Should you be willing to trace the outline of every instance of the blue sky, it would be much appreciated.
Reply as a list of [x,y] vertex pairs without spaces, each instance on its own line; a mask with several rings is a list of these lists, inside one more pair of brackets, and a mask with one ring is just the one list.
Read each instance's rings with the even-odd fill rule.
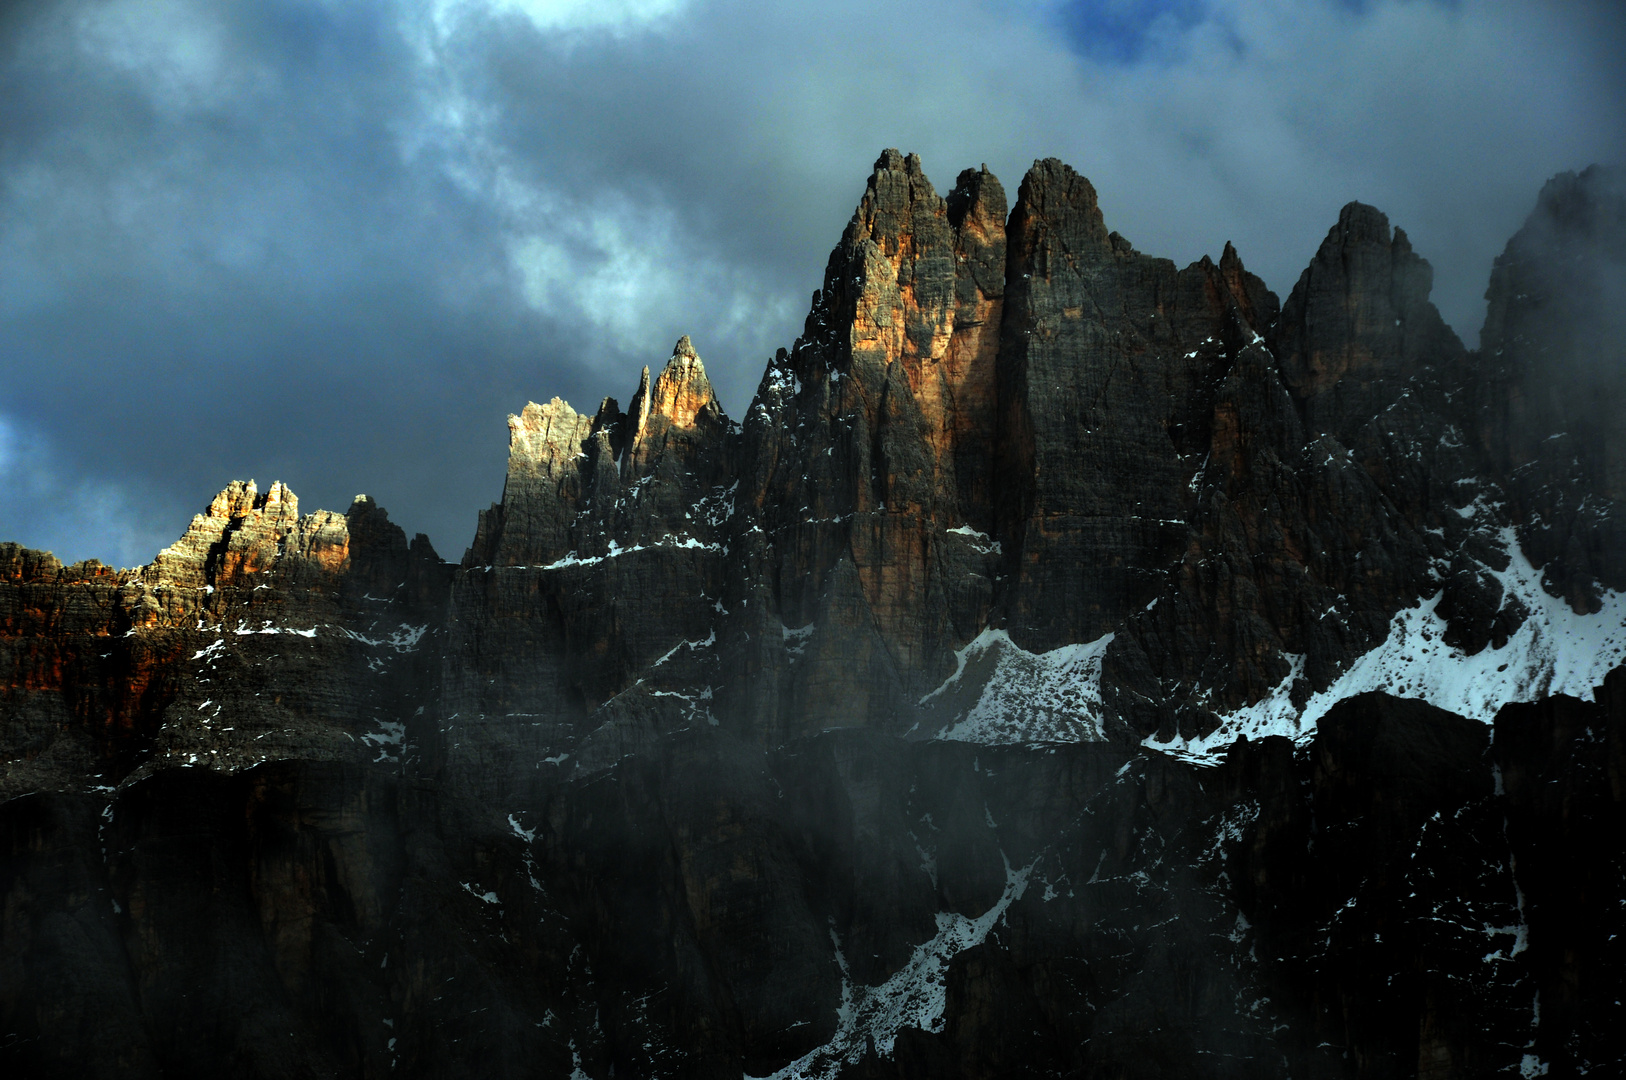
[[266,0],[74,0],[8,6],[0,14],[0,538],[126,565],[147,561],[231,478],[287,481],[307,508],[341,508],[364,490],[455,559],[472,537],[475,511],[500,494],[508,412],[558,394],[587,409],[608,393],[626,401],[644,364],[660,365],[678,334],[691,333],[732,415],[741,415],[768,355],[794,339],[825,262],[883,146],[914,150],[943,189],[963,167],[987,162],[1012,192],[1033,157],[1061,156],[1094,180],[1110,225],[1145,251],[1186,263],[1234,241],[1246,262],[1284,296],[1347,200],[1382,207],[1436,267],[1436,302],[1466,340],[1476,341],[1489,265],[1551,174],[1617,156],[1626,142],[1625,24],[1618,5],[1414,0],[1107,0],[964,0],[774,5],[676,0]]
[[1064,31],[1068,45],[1082,56],[1096,62],[1127,64],[1167,58],[1167,53],[1177,51],[1182,37],[1213,14],[1202,0],[1101,0],[1073,0],[1057,6],[1053,14],[1056,24]]

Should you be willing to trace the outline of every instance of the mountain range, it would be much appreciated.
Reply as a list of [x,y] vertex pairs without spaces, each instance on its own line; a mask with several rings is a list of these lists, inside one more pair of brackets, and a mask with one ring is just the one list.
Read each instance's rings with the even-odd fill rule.
[[1284,301],[1231,248],[1181,269],[1107,229],[1090,181],[1055,159],[1035,162],[1011,200],[987,168],[965,170],[941,196],[913,156],[885,150],[829,262],[799,339],[773,357],[743,418],[725,416],[688,336],[630,395],[580,411],[557,397],[510,415],[506,485],[456,563],[406,535],[371,498],[305,516],[285,485],[232,481],[150,565],[126,571],[0,544],[0,1064],[9,1076],[478,1077],[1522,1077],[1626,1073],[1626,848],[1626,180],[1601,166],[1553,178],[1491,272],[1479,348],[1468,350],[1430,302],[1431,267],[1378,209],[1350,202]]

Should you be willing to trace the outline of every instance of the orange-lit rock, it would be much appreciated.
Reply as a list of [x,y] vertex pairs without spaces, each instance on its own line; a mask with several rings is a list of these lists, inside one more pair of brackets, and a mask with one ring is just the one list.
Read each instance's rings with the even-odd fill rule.
[[48,554],[0,544],[0,704],[7,717],[0,757],[0,795],[115,779],[155,763],[205,762],[231,769],[289,751],[350,760],[377,755],[360,737],[373,732],[380,714],[400,721],[399,688],[378,681],[375,673],[413,661],[386,641],[418,641],[445,602],[438,560],[421,536],[414,549],[371,499],[359,495],[346,515],[322,511],[300,518],[297,499],[280,481],[261,494],[252,482],[233,482],[149,566],[119,572],[92,562],[65,567]]

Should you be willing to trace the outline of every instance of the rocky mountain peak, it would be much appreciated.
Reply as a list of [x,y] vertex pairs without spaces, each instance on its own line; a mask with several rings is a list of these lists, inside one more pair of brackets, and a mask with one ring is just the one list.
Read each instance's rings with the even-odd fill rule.
[[965,228],[968,220],[981,232],[1003,231],[1008,212],[1006,195],[1001,183],[983,164],[977,169],[965,169],[958,176],[954,187],[945,198],[947,212],[950,224],[957,229]]
[[336,586],[352,569],[353,556],[365,551],[359,562],[367,564],[361,575],[382,588],[404,581],[408,546],[401,528],[389,521],[387,512],[367,495],[358,495],[345,515],[323,510],[300,517],[296,494],[279,480],[261,494],[253,480],[234,481],[213,498],[203,514],[196,515],[184,536],[158,554],[153,563],[139,571],[140,579],[149,583],[193,588],[242,586],[260,580],[258,575],[271,571],[309,585]]
[[1598,603],[1595,580],[1626,589],[1626,517],[1611,509],[1626,497],[1626,171],[1594,166],[1582,172],[1559,174],[1545,185],[1529,218],[1495,261],[1486,294],[1487,314],[1481,337],[1483,376],[1477,383],[1475,419],[1480,442],[1510,478],[1517,519],[1529,522],[1524,537],[1533,558],[1581,611]]
[[1387,216],[1375,207],[1356,201],[1351,201],[1341,208],[1337,222],[1330,231],[1322,246],[1325,251],[1330,244],[1335,249],[1345,249],[1370,244],[1386,246],[1392,241]]
[[212,499],[203,514],[196,515],[186,533],[173,544],[160,552],[146,572],[154,581],[196,587],[260,570],[277,556],[284,536],[299,524],[297,497],[278,480],[263,494],[252,480],[232,482]]
[[206,512],[207,517],[228,520],[242,519],[254,514],[265,515],[274,520],[298,519],[298,498],[280,481],[274,482],[264,494],[259,493],[255,480],[233,481],[212,499]]
[[1528,220],[1495,261],[1486,295],[1488,306],[1480,341],[1498,386],[1486,408],[1486,424],[1495,430],[1496,451],[1506,466],[1515,468],[1535,461],[1552,448],[1542,445],[1552,436],[1564,432],[1575,441],[1560,452],[1568,457],[1581,452],[1590,471],[1604,482],[1612,498],[1626,497],[1626,377],[1621,359],[1626,343],[1626,171],[1594,166],[1579,174],[1563,173],[1546,183]]
[[695,350],[688,335],[683,335],[676,344],[671,357],[651,388],[647,385],[647,367],[644,380],[634,401],[634,409],[640,418],[640,437],[649,417],[659,416],[675,427],[690,428],[699,423],[724,423],[724,414],[706,375],[703,362]]
[[920,157],[914,152],[904,153],[894,148],[887,148],[880,153],[873,166],[869,186],[872,191],[885,183],[884,174],[898,174],[906,178],[924,180],[925,178]]
[[560,475],[562,466],[575,456],[577,445],[591,424],[591,418],[579,414],[563,399],[554,396],[547,404],[527,403],[521,413],[507,417],[510,436],[510,475],[518,468],[524,470],[535,470],[551,477]]
[[1291,392],[1302,406],[1312,434],[1330,433],[1347,442],[1356,428],[1394,401],[1410,380],[1431,364],[1437,372],[1460,367],[1466,352],[1428,298],[1432,287],[1432,267],[1413,251],[1403,229],[1390,230],[1388,218],[1374,207],[1351,201],[1342,211],[1285,303],[1276,336],[1281,367]]
[[1218,266],[1219,276],[1230,296],[1235,300],[1244,319],[1249,326],[1264,330],[1270,328],[1279,312],[1279,304],[1274,294],[1267,289],[1262,280],[1246,271],[1241,259],[1232,243],[1226,241]]
[[621,461],[623,478],[630,483],[648,474],[670,443],[718,437],[727,429],[727,420],[705,373],[703,364],[688,336],[684,334],[675,345],[672,355],[658,377],[651,382],[649,368],[644,368],[626,419],[624,440],[626,451]]
[[574,515],[573,501],[580,491],[580,472],[576,464],[584,441],[591,436],[595,418],[577,413],[565,400],[555,397],[544,405],[529,401],[520,413],[508,416],[509,454],[502,502],[481,513],[474,542],[465,555],[465,565],[524,565],[534,561],[549,562],[567,550],[567,529]]
[[1074,257],[1111,255],[1113,246],[1099,206],[1097,193],[1089,180],[1058,159],[1048,158],[1035,161],[1023,179],[1008,227],[1013,245],[1020,251],[1033,251],[1054,236],[1054,242]]
[[875,244],[882,258],[893,260],[908,256],[903,251],[924,222],[916,220],[925,216],[941,216],[944,211],[943,202],[922,170],[920,160],[916,154],[901,155],[896,149],[887,149],[878,159],[843,239],[842,247],[851,252],[860,252],[866,242]]

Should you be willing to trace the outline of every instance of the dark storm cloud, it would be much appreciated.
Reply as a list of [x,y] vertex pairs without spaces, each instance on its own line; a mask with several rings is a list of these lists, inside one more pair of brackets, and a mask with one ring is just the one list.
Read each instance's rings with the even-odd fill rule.
[[500,491],[506,412],[558,393],[585,410],[607,393],[626,401],[642,364],[658,364],[678,334],[692,333],[731,413],[741,414],[771,349],[790,342],[877,151],[892,144],[919,152],[940,189],[963,167],[986,161],[1013,191],[1033,156],[1060,155],[1096,181],[1109,222],[1145,250],[1187,262],[1234,239],[1248,263],[1284,294],[1347,199],[1382,206],[1434,263],[1441,310],[1472,344],[1490,260],[1528,212],[1543,180],[1622,146],[1621,20],[1613,7],[1400,3],[848,3],[780,6],[675,1],[212,4],[123,1],[14,8],[0,35],[0,533],[70,555],[142,562],[229,478],[285,479],[308,507],[342,507],[364,489],[455,558],[472,534],[473,511]]
[[97,5],[59,8],[14,30],[7,73],[5,175],[4,295],[6,384],[0,406],[11,416],[9,461],[31,460],[30,476],[96,477],[102,506],[121,505],[139,521],[121,551],[73,533],[78,483],[58,492],[12,480],[2,495],[9,533],[26,538],[35,520],[56,526],[52,547],[127,561],[148,559],[153,538],[172,538],[213,490],[237,475],[287,479],[309,504],[339,505],[364,487],[455,545],[460,533],[435,491],[498,492],[503,410],[514,406],[512,383],[549,381],[571,393],[587,387],[581,369],[591,344],[579,330],[534,313],[516,297],[498,211],[448,179],[435,147],[402,147],[421,125],[416,56],[384,7],[304,5],[270,9]]

